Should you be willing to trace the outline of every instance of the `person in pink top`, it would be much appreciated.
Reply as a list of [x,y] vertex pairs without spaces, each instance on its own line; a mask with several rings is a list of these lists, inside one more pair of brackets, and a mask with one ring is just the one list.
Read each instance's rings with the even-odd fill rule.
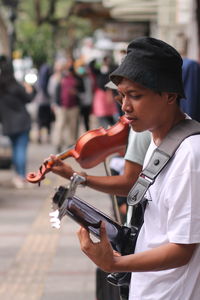
[[117,106],[114,99],[113,91],[110,89],[105,87],[105,85],[109,80],[109,73],[110,73],[112,69],[112,65],[110,59],[110,57],[106,56],[103,60],[102,64],[99,70],[96,69],[96,89],[94,94],[93,103],[93,113],[97,118],[99,122],[99,125],[104,127],[105,128],[106,128],[111,125],[114,125],[117,120],[118,115],[119,115]]
[[77,122],[79,115],[78,90],[79,81],[76,75],[72,66],[70,66],[65,74],[61,80],[61,81],[57,88],[56,96],[58,105],[56,117],[55,131],[54,142],[57,152],[61,152],[63,145],[69,146],[75,144],[77,137],[77,127],[78,123]]

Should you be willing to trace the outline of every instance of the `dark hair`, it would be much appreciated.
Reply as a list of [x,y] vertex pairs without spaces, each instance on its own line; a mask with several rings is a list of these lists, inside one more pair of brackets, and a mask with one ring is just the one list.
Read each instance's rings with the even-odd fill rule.
[[12,61],[5,56],[3,55],[1,56],[0,57],[0,93],[4,92],[5,91],[9,89],[10,85],[12,85],[16,83],[16,80],[14,76],[14,72],[13,68]]

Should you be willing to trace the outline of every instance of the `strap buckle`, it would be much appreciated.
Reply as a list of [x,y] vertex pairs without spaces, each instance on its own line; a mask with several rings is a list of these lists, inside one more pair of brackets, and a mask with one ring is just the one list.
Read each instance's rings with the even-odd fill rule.
[[133,187],[130,191],[127,197],[127,201],[128,205],[135,205],[139,203],[143,198],[148,188],[153,184],[154,180],[146,176],[145,177],[143,173],[141,173]]

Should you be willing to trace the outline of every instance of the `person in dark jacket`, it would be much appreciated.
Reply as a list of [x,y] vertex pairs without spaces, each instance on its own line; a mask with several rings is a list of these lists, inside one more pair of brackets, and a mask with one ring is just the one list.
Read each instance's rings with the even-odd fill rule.
[[186,97],[180,102],[180,106],[184,112],[188,114],[191,118],[196,120],[200,122],[200,63],[192,59],[185,57],[183,57],[182,75],[184,87],[185,95]]
[[26,164],[27,148],[29,140],[29,134],[31,127],[31,119],[29,114],[26,108],[26,104],[31,101],[32,97],[32,91],[24,88],[21,84],[17,82],[14,76],[14,72],[13,68],[12,63],[9,59],[2,55],[0,58],[0,121],[2,125],[3,134],[9,137],[11,141],[12,146],[13,158],[13,165],[16,171],[16,175],[13,180],[13,184],[14,184],[16,188],[23,188],[25,184]]

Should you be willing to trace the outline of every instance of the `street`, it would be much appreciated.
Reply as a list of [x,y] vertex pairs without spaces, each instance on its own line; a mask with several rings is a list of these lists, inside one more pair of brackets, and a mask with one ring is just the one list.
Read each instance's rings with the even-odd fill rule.
[[[59,230],[51,227],[49,220],[49,212],[51,212],[51,199],[55,191],[55,187],[66,183],[66,181],[51,173],[47,174],[46,179],[42,181],[41,186],[30,184],[30,188],[22,189],[14,189],[11,182],[13,174],[11,170],[0,170],[0,236],[1,240],[0,245],[0,299],[9,300],[54,300],[52,299],[61,300],[71,299],[78,300],[95,300],[95,265],[81,252],[76,234],[78,226],[74,221],[67,217],[63,219]],[[37,171],[43,160],[53,152],[53,147],[49,144],[37,144],[32,142],[29,147],[28,158],[28,171]],[[78,196],[94,205],[111,216],[111,202],[109,197],[105,194],[92,190],[88,188],[80,187],[77,192]],[[101,175],[105,174],[103,163],[90,170],[86,170],[88,173]],[[80,167],[73,158],[67,159],[73,166],[75,170],[80,170]]]

